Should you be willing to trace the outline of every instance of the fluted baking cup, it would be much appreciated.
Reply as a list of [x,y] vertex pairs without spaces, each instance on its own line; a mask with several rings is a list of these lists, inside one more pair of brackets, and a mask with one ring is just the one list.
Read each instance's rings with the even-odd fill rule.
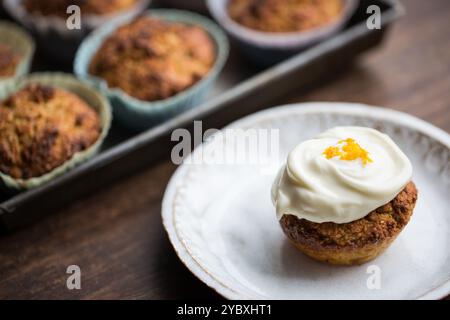
[[10,191],[34,188],[50,181],[56,177],[63,174],[77,165],[87,160],[96,154],[108,133],[111,123],[112,118],[110,105],[106,98],[102,96],[99,92],[83,82],[68,74],[58,73],[35,73],[25,77],[7,80],[0,84],[0,100],[5,99],[30,83],[37,83],[57,87],[72,92],[81,98],[99,114],[102,128],[100,136],[95,143],[83,151],[75,153],[71,158],[62,165],[41,176],[28,179],[16,179],[6,174],[0,172],[0,186]]
[[88,71],[91,60],[102,44],[116,29],[132,20],[131,18],[116,20],[100,28],[87,37],[80,47],[75,57],[74,72],[80,79],[85,79],[97,87],[109,98],[113,108],[115,119],[130,129],[140,131],[148,128],[201,103],[221,71],[228,57],[229,47],[228,39],[224,33],[215,23],[200,15],[185,11],[160,9],[148,10],[145,15],[156,17],[166,20],[200,26],[209,33],[216,46],[216,60],[214,65],[207,75],[191,87],[167,99],[155,101],[145,101],[134,98],[118,88],[110,88],[105,80],[90,75]]

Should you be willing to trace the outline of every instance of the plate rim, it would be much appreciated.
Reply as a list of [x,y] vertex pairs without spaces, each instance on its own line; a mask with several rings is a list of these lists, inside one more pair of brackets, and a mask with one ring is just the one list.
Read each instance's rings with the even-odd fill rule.
[[[358,103],[344,102],[331,102],[327,101],[319,102],[313,102],[286,104],[266,109],[249,115],[232,122],[222,129],[239,127],[266,119],[279,117],[286,113],[306,114],[317,113],[327,113],[355,115],[362,115],[369,118],[384,119],[420,132],[443,144],[446,148],[450,150],[450,134],[428,122],[417,117],[404,112],[377,106]],[[183,177],[190,166],[189,164],[181,164],[177,168],[167,184],[163,197],[161,209],[162,222],[171,243],[177,255],[183,264],[200,280],[225,298],[233,300],[240,299],[253,299],[243,294],[232,289],[223,284],[206,271],[189,253],[182,242],[178,237],[173,219],[173,214],[172,205],[178,184],[181,182]],[[450,278],[441,284],[430,289],[427,292],[415,298],[422,300],[442,299],[450,294]],[[197,152],[203,145],[203,143],[193,150],[192,153]]]

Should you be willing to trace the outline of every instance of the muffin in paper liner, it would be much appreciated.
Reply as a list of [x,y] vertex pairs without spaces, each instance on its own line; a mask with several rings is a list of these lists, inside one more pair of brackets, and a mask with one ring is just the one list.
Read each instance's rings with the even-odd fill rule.
[[20,61],[16,68],[14,76],[0,77],[0,82],[10,78],[15,77],[26,75],[30,69],[35,49],[35,45],[33,39],[27,32],[17,25],[6,21],[0,21],[0,43],[7,46],[14,52],[20,55]]
[[115,119],[128,128],[134,131],[143,131],[201,103],[223,68],[228,57],[229,47],[228,39],[224,32],[213,22],[202,16],[194,13],[172,9],[153,9],[146,12],[145,15],[160,18],[164,20],[183,23],[202,27],[209,35],[215,44],[216,50],[216,59],[213,66],[206,76],[190,87],[166,99],[154,101],[145,101],[134,98],[118,88],[110,88],[105,80],[89,74],[89,65],[96,52],[110,35],[121,26],[131,21],[130,17],[114,21],[96,30],[84,40],[76,55],[74,65],[74,73],[81,79],[85,79],[101,90],[110,100],[113,110]]
[[302,31],[277,33],[273,32],[265,32],[252,29],[242,25],[232,19],[228,13],[228,7],[229,0],[206,0],[207,5],[210,13],[214,18],[240,45],[242,52],[253,62],[257,65],[265,67],[279,62],[289,57],[302,50],[315,44],[341,30],[350,19],[358,7],[359,0],[344,0],[344,6],[341,14],[339,18],[332,22],[322,26]]
[[101,126],[101,132],[96,142],[84,150],[76,153],[67,161],[64,164],[41,176],[28,179],[16,179],[4,173],[0,172],[0,188],[7,192],[16,192],[22,190],[34,188],[50,181],[56,177],[63,174],[77,165],[87,160],[95,155],[98,151],[109,131],[112,119],[111,107],[106,98],[102,96],[99,92],[71,75],[62,73],[33,73],[26,77],[16,78],[3,81],[0,85],[0,100],[3,100],[21,89],[28,84],[35,83],[51,86],[66,90],[77,95],[99,114]]
[[[139,14],[147,8],[152,0],[138,0],[134,6],[128,9],[109,14],[103,15],[85,14],[81,13],[81,29],[68,29],[66,23],[66,19],[56,16],[44,16],[30,13],[23,7],[23,0],[4,0],[4,8],[12,17],[31,32],[35,37],[40,49],[48,56],[61,62],[66,62],[71,60],[84,37],[96,28],[114,19],[126,17],[133,17]],[[67,17],[71,16],[68,13]]]

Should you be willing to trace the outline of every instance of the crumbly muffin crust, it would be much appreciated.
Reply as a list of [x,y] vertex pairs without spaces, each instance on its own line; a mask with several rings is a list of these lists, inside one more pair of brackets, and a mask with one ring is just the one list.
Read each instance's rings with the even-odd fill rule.
[[92,59],[89,69],[90,73],[106,80],[109,86],[113,88],[119,88],[130,95],[140,100],[153,101],[168,98],[190,87],[204,77],[213,66],[216,55],[214,43],[206,31],[197,26],[167,21],[151,17],[141,17],[121,27],[106,40]]
[[67,17],[67,8],[71,5],[77,5],[80,7],[82,14],[90,14],[101,15],[110,14],[131,8],[136,2],[136,0],[48,0],[44,1],[30,0],[25,0],[24,3],[25,8],[28,12],[45,16],[54,16]]
[[6,45],[2,44],[0,44],[0,77],[5,77],[12,76],[15,74],[16,70],[21,58],[19,54],[15,53],[11,48]]
[[231,19],[244,26],[253,29],[265,32],[292,32],[301,31],[325,25],[336,19],[341,13],[343,8],[343,4],[342,0],[230,0],[228,7],[228,12]]
[[38,84],[30,84],[0,103],[0,171],[17,179],[26,179],[43,175],[58,167],[68,160],[77,152],[84,150],[96,142],[100,135],[101,126],[98,114],[80,98],[74,94],[64,90]]
[[363,218],[349,223],[337,224],[332,222],[316,223],[290,215],[284,215],[280,221],[280,225],[287,236],[299,250],[318,260],[338,264],[360,264],[376,257],[389,246],[409,221],[413,211],[418,195],[414,182],[409,182],[403,190],[391,201],[373,211]]

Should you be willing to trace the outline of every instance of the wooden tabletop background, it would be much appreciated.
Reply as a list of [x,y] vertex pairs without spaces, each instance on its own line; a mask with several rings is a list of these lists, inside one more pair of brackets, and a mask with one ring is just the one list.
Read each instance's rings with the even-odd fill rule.
[[[160,214],[162,197],[167,183],[176,167],[167,160],[112,185],[61,210],[30,226],[0,237],[0,299],[79,299],[94,298],[98,299],[117,298],[130,299],[221,298],[217,294],[192,275],[180,261],[173,250],[162,226]],[[359,59],[357,63],[313,86],[294,93],[275,104],[311,101],[349,101],[385,106],[415,115],[449,132],[450,126],[450,0],[403,0],[407,14],[396,23],[383,46]],[[79,265],[82,271],[82,289],[69,291],[66,287],[66,267],[72,264]]]

